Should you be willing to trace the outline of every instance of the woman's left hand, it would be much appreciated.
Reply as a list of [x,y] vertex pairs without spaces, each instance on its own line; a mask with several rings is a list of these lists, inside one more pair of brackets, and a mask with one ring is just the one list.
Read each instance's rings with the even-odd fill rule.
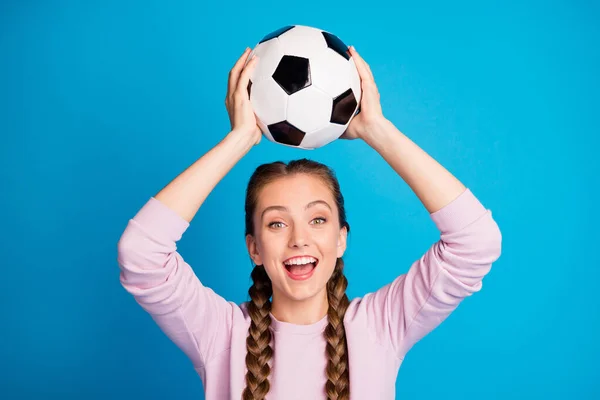
[[362,58],[352,45],[348,50],[354,60],[361,82],[361,92],[360,111],[352,120],[343,135],[340,136],[341,139],[355,139],[360,138],[364,140],[369,131],[381,121],[385,119],[383,115],[380,100],[380,95],[370,68],[368,64]]

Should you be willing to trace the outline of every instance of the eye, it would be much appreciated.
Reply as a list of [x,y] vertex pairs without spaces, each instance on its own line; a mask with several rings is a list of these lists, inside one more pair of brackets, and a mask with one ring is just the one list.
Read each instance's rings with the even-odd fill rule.
[[273,228],[278,228],[283,227],[284,223],[282,222],[275,221],[268,224],[268,227]]
[[326,219],[321,217],[316,217],[318,218],[313,219],[313,221],[321,221],[316,223],[315,224],[319,225],[323,224],[327,221]]

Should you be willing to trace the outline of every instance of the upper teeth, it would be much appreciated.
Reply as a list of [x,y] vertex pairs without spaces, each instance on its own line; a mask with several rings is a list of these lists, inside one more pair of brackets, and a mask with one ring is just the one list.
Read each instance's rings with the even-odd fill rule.
[[299,257],[283,262],[287,265],[300,265],[304,264],[313,263],[317,261],[314,257]]

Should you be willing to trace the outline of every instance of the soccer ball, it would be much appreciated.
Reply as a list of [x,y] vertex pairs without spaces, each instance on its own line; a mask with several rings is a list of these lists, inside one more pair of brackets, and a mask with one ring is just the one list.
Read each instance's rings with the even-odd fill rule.
[[308,26],[295,25],[284,27],[266,35],[253,49],[248,60],[255,54],[260,58],[250,78],[248,92],[257,119],[257,123],[266,138],[271,141],[286,146],[304,149],[314,149],[324,146],[340,137],[344,132],[354,116],[358,113],[361,95],[361,87],[360,78],[353,59],[348,52],[348,47],[336,36],[328,32]]

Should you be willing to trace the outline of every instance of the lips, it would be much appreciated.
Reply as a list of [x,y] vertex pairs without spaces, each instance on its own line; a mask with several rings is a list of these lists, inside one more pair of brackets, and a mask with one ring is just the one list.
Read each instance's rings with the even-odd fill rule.
[[311,256],[296,256],[291,258],[286,259],[282,264],[284,265],[287,275],[292,279],[297,281],[309,279],[313,274],[319,262],[318,258]]

